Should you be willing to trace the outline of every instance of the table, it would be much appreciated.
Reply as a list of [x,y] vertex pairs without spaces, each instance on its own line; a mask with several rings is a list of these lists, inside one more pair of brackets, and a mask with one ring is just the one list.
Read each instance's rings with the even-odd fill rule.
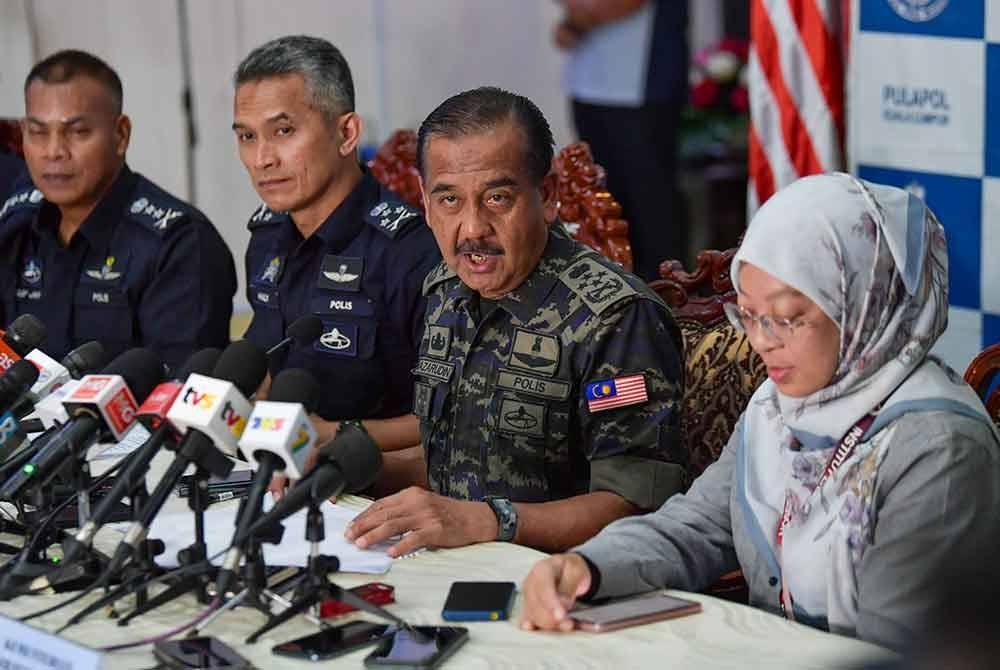
[[[894,654],[874,645],[816,630],[755,609],[704,595],[669,590],[669,593],[701,602],[704,610],[701,614],[603,634],[576,632],[569,634],[523,632],[516,626],[521,604],[519,595],[511,622],[468,622],[470,639],[443,667],[456,669],[505,668],[671,668],[842,668],[863,660],[888,660]],[[501,543],[488,543],[457,549],[429,551],[396,562],[389,573],[376,579],[395,585],[397,601],[391,611],[417,625],[441,625],[440,612],[452,580],[508,580],[520,584],[530,568],[544,554],[527,548]],[[204,633],[220,637],[260,668],[361,667],[369,648],[320,664],[274,656],[269,651],[274,644],[314,632],[317,628],[300,617],[270,632],[253,646],[242,641],[265,621],[262,614],[246,608],[228,612],[210,624]],[[100,613],[64,633],[67,638],[94,647],[139,639],[162,633],[193,618],[201,606],[190,596],[135,619],[128,627],[119,627]],[[156,666],[149,646],[109,654],[106,667],[138,669]],[[0,605],[0,613],[14,617],[52,605],[68,596],[27,596]],[[32,624],[52,631],[83,604],[34,620]],[[373,580],[372,575],[336,574],[333,581],[349,588]],[[343,622],[372,617],[355,613],[337,620]]]

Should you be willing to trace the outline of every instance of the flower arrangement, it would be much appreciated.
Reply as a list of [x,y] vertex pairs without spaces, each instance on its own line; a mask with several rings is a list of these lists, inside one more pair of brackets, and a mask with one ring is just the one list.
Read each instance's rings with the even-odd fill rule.
[[684,158],[742,151],[746,148],[749,117],[749,98],[747,84],[747,61],[749,45],[745,40],[725,38],[717,45],[700,50],[693,58],[689,76],[689,104],[682,113],[681,142],[680,152]]

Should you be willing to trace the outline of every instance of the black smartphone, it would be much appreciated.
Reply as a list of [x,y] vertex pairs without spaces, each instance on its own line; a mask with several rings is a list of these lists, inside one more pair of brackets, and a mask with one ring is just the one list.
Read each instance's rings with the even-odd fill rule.
[[311,635],[296,639],[272,647],[273,654],[318,661],[342,655],[373,643],[385,635],[389,626],[362,621],[356,621],[325,629]]
[[185,639],[165,640],[157,642],[154,647],[154,656],[162,665],[172,669],[209,669],[224,668],[230,670],[253,670],[254,666],[222,641],[212,637],[198,637]]
[[448,621],[495,621],[508,619],[516,590],[514,582],[453,582],[442,611],[442,618]]
[[391,628],[375,650],[364,659],[365,667],[377,668],[390,666],[394,668],[428,669],[437,667],[468,640],[468,629],[463,627],[416,626],[415,629],[419,635],[415,635],[408,629]]

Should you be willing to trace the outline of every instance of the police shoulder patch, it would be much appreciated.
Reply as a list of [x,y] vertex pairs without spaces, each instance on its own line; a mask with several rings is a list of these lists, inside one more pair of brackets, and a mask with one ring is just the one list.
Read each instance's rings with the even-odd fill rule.
[[587,254],[575,261],[561,273],[560,280],[574,292],[595,314],[599,315],[612,306],[622,301],[639,295],[637,290],[632,287],[623,273],[605,264],[599,256]]
[[27,187],[17,190],[14,194],[4,200],[0,206],[0,220],[4,219],[15,212],[30,209],[39,209],[44,201],[44,197],[40,190],[31,185]]
[[287,214],[270,210],[263,202],[254,212],[248,222],[247,227],[251,231],[257,228],[268,225],[274,224],[287,218]]
[[395,198],[385,196],[392,194],[382,190],[379,201],[364,212],[363,217],[366,222],[390,238],[395,238],[405,230],[422,221],[422,213],[416,208]]
[[457,276],[455,272],[448,267],[446,263],[442,261],[439,265],[429,272],[424,281],[423,286],[423,294],[428,295],[433,291],[436,286]]

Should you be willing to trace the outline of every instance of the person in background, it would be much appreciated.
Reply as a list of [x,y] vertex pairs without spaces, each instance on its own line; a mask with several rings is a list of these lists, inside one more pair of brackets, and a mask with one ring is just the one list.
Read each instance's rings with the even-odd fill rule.
[[943,226],[916,196],[900,189],[868,183],[843,173],[804,177],[772,197],[755,215],[731,266],[738,302],[726,307],[733,326],[746,334],[766,365],[769,378],[757,389],[719,460],[707,469],[685,494],[673,497],[654,513],[616,522],[586,544],[538,563],[524,581],[523,627],[564,630],[573,627],[566,613],[577,599],[624,595],[668,586],[698,592],[732,569],[741,568],[749,585],[751,604],[824,629],[898,648],[905,646],[934,601],[938,584],[954,558],[995,540],[1000,529],[1000,446],[996,429],[972,388],[928,352],[945,329],[948,312],[947,250]]
[[417,485],[376,501],[349,526],[347,537],[363,548],[407,532],[388,552],[397,556],[424,546],[457,546],[496,540],[560,551],[587,539],[612,520],[654,508],[683,487],[685,458],[679,442],[680,405],[683,389],[682,342],[669,309],[644,282],[593,250],[570,239],[555,220],[555,175],[551,170],[554,140],[545,117],[529,99],[497,88],[483,87],[450,97],[427,117],[419,129],[417,154],[425,211],[445,261],[423,283],[428,302],[416,373],[413,410],[419,416],[430,491]]
[[665,259],[687,259],[689,234],[677,182],[677,161],[680,114],[686,100],[688,84],[687,2],[648,0],[560,0],[565,14],[554,30],[555,45],[570,52],[563,83],[571,99],[573,118],[579,138],[590,145],[595,161],[606,169],[608,189],[621,204],[624,218],[628,221],[635,273],[648,281],[658,279],[658,265]]
[[5,153],[0,149],[0,202],[6,199],[14,185],[15,181],[21,176],[26,167],[24,161],[17,155]]
[[[323,321],[323,335],[312,345],[272,357],[270,374],[291,366],[311,370],[324,388],[315,423],[321,445],[333,438],[342,421],[359,421],[383,450],[395,450],[420,444],[419,427],[412,412],[413,369],[423,327],[424,300],[420,289],[425,276],[441,259],[421,212],[381,185],[358,162],[357,147],[362,134],[362,119],[355,111],[355,93],[350,69],[340,50],[324,39],[306,36],[285,36],[256,47],[239,65],[234,76],[234,132],[241,161],[263,203],[248,221],[251,238],[246,254],[247,295],[254,314],[245,338],[266,349],[282,339],[289,324],[304,315],[315,315]],[[279,496],[286,482],[280,477],[271,488]]]
[[0,204],[0,324],[27,313],[35,314],[46,326],[45,352],[57,360],[84,341],[101,341],[109,360],[128,348],[143,346],[153,349],[174,370],[194,352],[206,347],[224,347],[229,341],[229,325],[236,286],[235,266],[229,249],[205,215],[130,169],[125,160],[133,125],[123,110],[123,92],[120,78],[108,64],[87,52],[71,50],[57,52],[34,66],[25,79],[25,117],[22,122],[23,148],[28,170]]

